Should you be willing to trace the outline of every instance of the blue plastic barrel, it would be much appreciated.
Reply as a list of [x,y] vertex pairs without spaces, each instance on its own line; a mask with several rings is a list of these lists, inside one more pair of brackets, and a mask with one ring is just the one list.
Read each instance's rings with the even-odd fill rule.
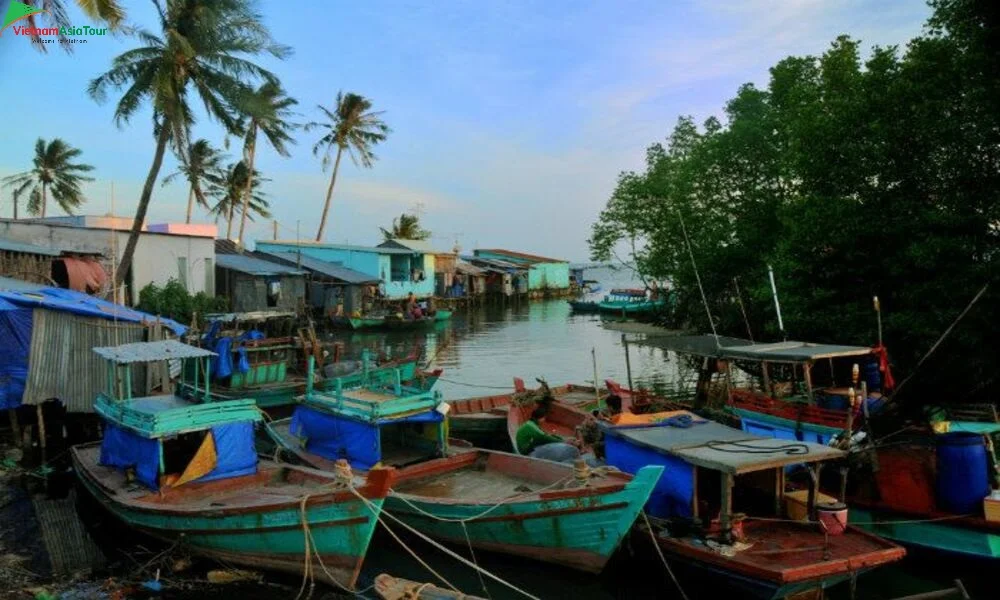
[[990,492],[987,454],[985,440],[981,434],[966,432],[954,432],[937,436],[937,497],[941,509],[957,514],[980,514],[983,509],[983,500]]

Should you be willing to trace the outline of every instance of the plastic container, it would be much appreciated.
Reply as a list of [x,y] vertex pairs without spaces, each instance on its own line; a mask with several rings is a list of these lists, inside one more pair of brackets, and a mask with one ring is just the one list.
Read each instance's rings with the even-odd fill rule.
[[842,535],[846,530],[848,519],[848,509],[846,505],[840,502],[818,503],[816,509],[817,517],[823,528],[830,535]]
[[961,515],[978,514],[983,510],[983,499],[990,494],[987,453],[984,437],[980,434],[967,432],[954,432],[937,436],[937,452],[936,463],[937,467],[936,488],[939,507],[946,511]]

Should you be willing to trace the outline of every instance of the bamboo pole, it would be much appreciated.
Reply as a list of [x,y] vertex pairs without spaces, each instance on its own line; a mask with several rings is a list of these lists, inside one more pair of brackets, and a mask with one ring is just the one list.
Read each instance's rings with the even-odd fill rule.
[[42,403],[36,405],[36,410],[38,427],[38,431],[40,446],[44,452],[46,448],[46,433]]

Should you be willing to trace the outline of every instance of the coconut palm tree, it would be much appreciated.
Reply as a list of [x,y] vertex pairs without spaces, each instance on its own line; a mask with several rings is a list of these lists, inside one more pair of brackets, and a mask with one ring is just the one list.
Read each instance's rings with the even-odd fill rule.
[[427,239],[431,236],[431,232],[420,227],[418,215],[404,213],[397,219],[393,219],[391,229],[380,228],[382,234],[385,241],[394,239],[423,240]]
[[[118,0],[76,0],[76,4],[91,20],[106,23],[111,30],[118,30],[124,22],[125,13],[123,8]],[[47,26],[57,28],[68,27],[73,24],[62,0],[19,0],[25,4],[39,8],[46,12],[29,16],[26,20],[29,27],[33,29],[37,27],[36,17],[40,17],[45,20]],[[48,44],[39,43],[41,35],[32,35],[33,47],[45,54]],[[74,49],[72,44],[61,43],[67,38],[60,34],[58,38],[61,46],[68,54]]]
[[307,131],[317,128],[323,130],[323,134],[312,150],[317,156],[322,150],[324,172],[329,163],[331,151],[336,148],[333,169],[317,234],[316,241],[322,240],[335,184],[343,151],[347,150],[353,162],[365,168],[371,168],[376,160],[372,147],[386,139],[391,130],[380,118],[384,111],[371,112],[372,102],[359,94],[338,92],[335,104],[332,111],[321,105],[317,106],[327,119],[323,122],[311,122],[306,127]]
[[189,194],[186,215],[186,223],[191,223],[193,207],[195,201],[204,208],[210,208],[205,193],[205,185],[221,184],[225,174],[222,164],[225,156],[205,139],[199,139],[193,143],[186,153],[177,157],[182,162],[178,170],[163,179],[162,185],[166,186],[179,176],[183,176],[189,184]]
[[[227,225],[226,238],[231,239],[233,220],[238,211],[246,211],[245,216],[253,221],[255,215],[265,218],[270,218],[269,204],[264,195],[259,189],[260,185],[270,180],[261,177],[259,170],[254,172],[251,177],[245,161],[241,160],[230,165],[225,171],[224,175],[219,183],[212,186],[212,194],[217,200],[216,204],[210,209],[210,213],[214,215],[216,219],[222,218],[226,219]],[[251,187],[250,202],[244,206],[245,192],[249,184]]]
[[251,0],[166,0],[156,3],[161,33],[137,32],[141,46],[125,52],[114,59],[110,70],[90,82],[89,93],[96,101],[103,101],[110,90],[125,90],[115,108],[114,119],[117,125],[125,126],[148,98],[153,108],[155,147],[153,158],[139,201],[133,225],[117,271],[116,286],[125,281],[168,143],[180,154],[187,152],[189,131],[194,119],[190,105],[191,91],[199,96],[209,117],[219,121],[229,134],[242,135],[240,124],[243,109],[254,91],[252,80],[278,81],[273,74],[245,58],[266,52],[281,59],[290,53],[290,48],[275,44]]
[[2,181],[3,186],[13,189],[12,197],[16,207],[23,194],[28,193],[28,213],[45,218],[49,193],[64,212],[70,214],[85,201],[80,184],[94,179],[83,174],[93,170],[92,166],[85,164],[72,162],[83,153],[57,137],[47,144],[44,139],[39,138],[35,145],[34,166],[31,170],[5,177]]
[[241,218],[238,241],[243,244],[254,171],[255,154],[258,135],[260,132],[275,151],[283,157],[289,156],[287,145],[295,143],[290,133],[297,125],[287,120],[294,115],[289,108],[297,104],[296,100],[289,97],[277,82],[267,81],[257,89],[247,106],[248,121],[244,138],[244,158],[248,164],[248,173],[241,211]]

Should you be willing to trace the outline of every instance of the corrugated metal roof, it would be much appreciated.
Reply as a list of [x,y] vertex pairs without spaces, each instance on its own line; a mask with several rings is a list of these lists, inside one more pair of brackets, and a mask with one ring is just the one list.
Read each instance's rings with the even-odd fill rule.
[[233,254],[216,254],[217,266],[255,276],[296,275],[305,275],[303,271],[281,264],[245,255]]
[[302,268],[351,284],[361,285],[378,283],[378,278],[343,266],[341,263],[326,261],[295,252],[263,252],[267,255],[288,264],[301,264]]
[[456,271],[467,275],[478,276],[485,275],[486,271],[465,261],[456,261]]
[[185,344],[175,340],[165,340],[154,342],[138,342],[116,346],[100,347],[93,348],[94,352],[103,358],[113,361],[119,364],[127,364],[141,362],[150,362],[162,360],[204,357],[216,356],[213,352]]
[[463,256],[462,259],[472,264],[479,266],[488,268],[490,270],[505,272],[527,272],[530,268],[523,264],[518,264],[502,260],[489,258],[484,258],[473,256]]
[[453,253],[440,251],[434,248],[428,240],[396,239],[395,238],[379,244],[379,248],[393,248],[392,243],[403,248],[426,254],[455,254]]
[[335,244],[304,240],[262,240],[257,242],[258,246],[264,245],[271,246],[281,246],[288,249],[284,251],[293,251],[296,246],[361,252],[365,252],[383,254],[390,254],[411,255],[415,253],[413,250],[398,248],[388,248],[342,244]]
[[57,257],[62,254],[62,250],[48,247],[39,246],[32,244],[19,242],[7,239],[0,239],[0,251],[5,251],[41,255]]
[[531,263],[569,263],[566,260],[550,258],[531,254],[501,249],[476,249],[473,253],[485,252],[508,257],[515,260],[519,260]]

